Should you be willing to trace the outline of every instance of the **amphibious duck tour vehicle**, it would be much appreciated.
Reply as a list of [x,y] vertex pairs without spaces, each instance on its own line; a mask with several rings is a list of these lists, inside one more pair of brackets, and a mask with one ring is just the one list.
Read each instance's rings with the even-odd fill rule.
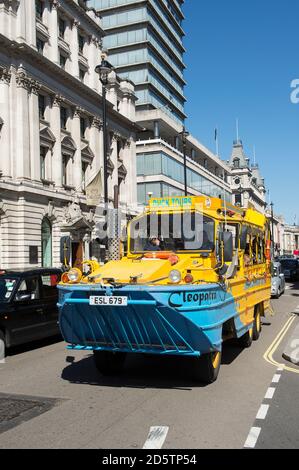
[[64,274],[59,289],[60,327],[69,349],[93,351],[96,366],[102,374],[115,374],[121,371],[127,354],[136,353],[160,355],[185,356],[189,358],[195,378],[208,383],[215,381],[220,370],[222,346],[225,340],[234,338],[244,347],[249,347],[253,340],[258,340],[261,330],[261,318],[270,306],[271,288],[271,248],[269,224],[266,217],[252,208],[245,209],[233,206],[220,199],[204,197],[152,198],[145,212],[129,223],[127,235],[128,247],[126,256],[100,267],[95,261],[85,261],[91,268],[87,276],[78,269],[72,269]]

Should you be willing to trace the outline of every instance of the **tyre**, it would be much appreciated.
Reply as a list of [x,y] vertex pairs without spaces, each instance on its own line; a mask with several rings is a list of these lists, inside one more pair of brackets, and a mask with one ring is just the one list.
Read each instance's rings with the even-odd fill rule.
[[210,384],[216,381],[218,377],[221,364],[221,360],[222,352],[213,352],[211,353],[205,354],[202,356],[193,358],[192,371],[192,376],[194,380],[207,384]]
[[126,357],[126,353],[119,352],[103,351],[93,351],[94,355],[94,359],[96,367],[100,373],[106,376],[116,375],[120,373],[123,369]]
[[251,327],[242,337],[238,339],[238,345],[243,348],[248,348],[252,345],[253,339],[253,327]]
[[279,287],[277,291],[277,293],[276,298],[279,299],[281,295],[281,288]]
[[5,336],[3,332],[1,330],[0,333],[0,362],[5,360],[6,348]]
[[254,341],[258,340],[261,332],[262,327],[261,320],[261,307],[257,305],[256,309],[253,327],[253,332],[252,337]]

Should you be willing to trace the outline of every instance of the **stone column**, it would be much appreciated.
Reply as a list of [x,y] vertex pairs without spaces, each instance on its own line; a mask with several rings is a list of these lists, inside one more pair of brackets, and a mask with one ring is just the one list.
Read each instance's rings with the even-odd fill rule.
[[30,81],[24,69],[19,69],[16,76],[17,87],[16,92],[16,133],[15,137],[16,141],[16,153],[15,151],[16,160],[15,164],[16,168],[16,177],[22,179],[30,179],[30,142],[29,119],[29,103],[28,94],[30,90]]
[[62,187],[62,163],[61,140],[61,133],[60,110],[60,106],[63,100],[60,95],[56,95],[54,98],[50,115],[50,121],[51,129],[56,139],[55,143],[53,147],[52,160],[52,177],[54,182],[57,187]]
[[26,0],[20,2],[19,7],[16,18],[17,18],[16,22],[17,26],[16,31],[17,29],[17,42],[26,42],[27,44],[36,48],[36,19],[35,4],[35,0]]
[[31,174],[31,179],[35,181],[40,181],[41,174],[40,167],[40,147],[39,124],[39,117],[38,94],[41,87],[38,82],[32,80],[30,84],[29,105],[29,112],[30,146],[30,152]]
[[60,3],[56,0],[51,0],[51,12],[49,16],[49,30],[50,38],[49,43],[50,41],[49,54],[49,59],[51,60],[58,65],[59,65],[60,61],[59,60],[58,37],[58,9],[60,5]]
[[78,31],[78,27],[80,26],[80,22],[78,20],[74,19],[72,25],[70,45],[71,55],[71,72],[72,76],[79,79],[79,52]]
[[128,174],[125,180],[129,181],[129,185],[127,189],[127,203],[133,205],[137,205],[137,174],[136,151],[136,145],[135,141],[132,137],[127,141],[126,148],[126,158],[124,159],[125,165],[128,171]]
[[74,112],[72,121],[71,126],[72,137],[76,145],[76,150],[74,155],[73,174],[73,179],[72,177],[73,184],[76,189],[76,192],[82,192],[82,170],[81,147],[81,141],[80,122],[80,118],[82,110],[80,108],[76,108]]
[[26,17],[26,37],[27,43],[35,48],[36,48],[36,4],[35,0],[27,0],[24,2],[26,5],[26,11],[25,9]]
[[[112,200],[114,196],[114,186],[119,184],[118,183],[118,161],[117,146],[117,142],[118,138],[117,134],[114,134],[111,143],[110,147],[111,151],[110,155],[110,159],[114,166],[114,169],[112,174],[109,178],[109,183],[108,181],[109,189],[109,196]],[[109,151],[108,154],[109,156]]]
[[92,175],[96,175],[101,168],[103,168],[103,133],[102,122],[98,117],[94,117],[92,121],[91,126],[89,133],[89,145],[91,149],[95,156],[94,160],[92,164],[91,173]]
[[[102,45],[101,41],[97,40],[92,41],[93,61],[95,70],[96,66],[100,64],[102,59],[101,58],[101,51]],[[94,69],[93,71],[90,72],[94,74],[94,76],[95,90],[100,94],[102,94],[102,85],[99,79],[99,75],[95,73]]]
[[0,158],[0,171],[3,177],[12,176],[11,169],[12,152],[11,141],[10,110],[11,106],[10,97],[10,93],[11,73],[8,69],[0,69],[0,117],[2,120],[0,126],[2,126],[0,132],[0,144],[1,148],[6,150],[1,152],[3,154]]

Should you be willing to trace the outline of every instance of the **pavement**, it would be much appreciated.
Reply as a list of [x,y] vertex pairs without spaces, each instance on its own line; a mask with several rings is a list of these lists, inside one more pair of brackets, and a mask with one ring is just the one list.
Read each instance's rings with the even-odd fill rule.
[[232,343],[227,343],[224,348],[221,369],[217,382],[208,386],[197,384],[189,377],[185,358],[149,358],[142,356],[130,356],[123,373],[117,377],[109,378],[101,376],[95,368],[92,355],[85,352],[69,352],[62,341],[46,341],[12,350],[5,363],[0,365],[0,416],[1,412],[1,399],[20,399],[19,406],[26,406],[23,402],[26,398],[33,408],[22,415],[15,417],[6,414],[6,420],[0,427],[0,448],[69,449],[139,449],[146,448],[153,437],[157,437],[163,449],[239,449],[245,446],[251,448],[298,448],[298,434],[299,408],[294,404],[298,395],[299,367],[286,361],[282,356],[286,343],[291,337],[299,321],[299,317],[292,314],[299,303],[299,285],[289,284],[286,293],[280,299],[272,301],[275,316],[267,318],[260,339],[248,349],[242,350]]

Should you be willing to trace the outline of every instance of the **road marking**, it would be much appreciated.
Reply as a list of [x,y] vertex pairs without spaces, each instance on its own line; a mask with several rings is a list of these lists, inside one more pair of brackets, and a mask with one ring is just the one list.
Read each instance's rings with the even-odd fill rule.
[[273,387],[269,387],[266,393],[265,398],[266,399],[272,399],[274,395],[276,389]]
[[284,369],[284,367],[280,367],[276,370],[279,372],[282,372]]
[[274,360],[273,355],[281,343],[290,328],[297,317],[297,315],[292,315],[291,317],[286,323],[282,329],[269,347],[268,349],[263,356],[266,361],[271,364],[277,366],[286,370],[294,373],[299,374],[299,369],[292,368],[287,366],[283,363],[278,363],[278,362]]
[[257,427],[252,427],[249,434],[244,446],[246,448],[254,448],[256,444],[260,434],[261,430],[261,428]]
[[155,427],[151,427],[150,430],[149,434],[145,443],[143,447],[143,449],[161,449],[164,443],[168,433],[169,429],[169,427],[163,426],[157,426]]
[[256,419],[263,420],[266,418],[269,408],[269,405],[262,404],[257,414]]
[[275,374],[272,380],[272,383],[279,383],[280,379],[281,379],[281,375],[279,374]]

